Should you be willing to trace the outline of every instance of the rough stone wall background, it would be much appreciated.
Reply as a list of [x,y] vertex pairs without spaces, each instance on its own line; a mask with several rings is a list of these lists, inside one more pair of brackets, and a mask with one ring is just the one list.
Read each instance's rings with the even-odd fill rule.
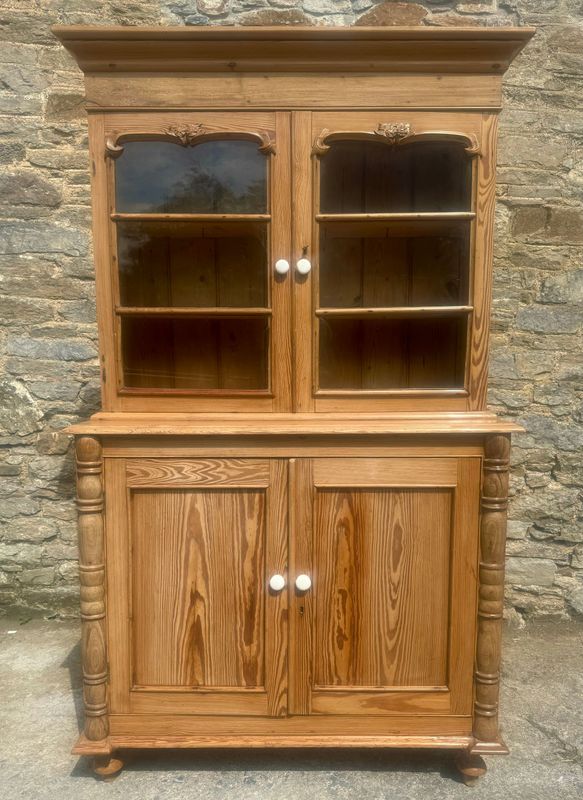
[[59,432],[66,424],[90,416],[99,406],[93,271],[90,236],[90,195],[82,78],[73,61],[50,34],[50,24],[313,24],[536,25],[539,32],[508,73],[505,82],[506,106],[501,118],[490,402],[493,408],[524,423],[528,432],[515,438],[508,550],[507,595],[510,616],[519,623],[524,615],[583,615],[583,519],[581,497],[583,482],[583,348],[583,0],[428,0],[422,3],[353,0],[0,0],[0,606],[17,604],[66,612],[77,605],[76,533],[73,500],[73,460],[69,438]]

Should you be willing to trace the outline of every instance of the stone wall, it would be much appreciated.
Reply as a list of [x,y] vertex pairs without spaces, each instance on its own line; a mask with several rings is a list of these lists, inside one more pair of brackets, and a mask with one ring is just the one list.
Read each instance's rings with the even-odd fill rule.
[[314,24],[537,25],[539,32],[507,75],[501,128],[490,401],[493,408],[526,424],[527,434],[516,436],[507,577],[509,614],[518,623],[523,615],[565,616],[583,612],[583,526],[581,500],[583,481],[583,354],[581,336],[583,324],[583,0],[427,0],[423,3],[381,3],[363,0],[0,0],[0,477],[0,603],[33,606],[65,612],[75,606],[77,593],[75,512],[72,499],[73,464],[69,438],[59,432],[67,423],[88,417],[99,405],[93,273],[91,258],[87,141],[81,74],[49,32],[49,24]]

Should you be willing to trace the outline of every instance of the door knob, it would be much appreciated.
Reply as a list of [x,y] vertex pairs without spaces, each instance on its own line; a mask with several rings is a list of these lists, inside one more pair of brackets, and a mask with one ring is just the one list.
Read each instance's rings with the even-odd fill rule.
[[280,574],[274,574],[269,581],[269,585],[272,590],[276,592],[280,592],[285,586],[285,578]]
[[275,270],[277,274],[283,275],[289,272],[290,266],[289,262],[285,259],[278,259],[275,263]]
[[309,576],[305,574],[301,574],[296,578],[295,585],[297,590],[303,592],[307,591],[311,588],[312,582]]
[[297,261],[296,266],[297,272],[302,275],[308,274],[311,270],[311,262],[306,258],[302,258]]

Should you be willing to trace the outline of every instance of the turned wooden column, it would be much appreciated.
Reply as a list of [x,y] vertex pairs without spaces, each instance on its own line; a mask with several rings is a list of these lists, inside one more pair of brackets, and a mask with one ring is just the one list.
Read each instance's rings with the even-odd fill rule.
[[[498,726],[499,687],[504,589],[504,572],[508,495],[510,436],[497,434],[486,437],[482,480],[478,614],[477,646],[476,652],[474,719],[474,735],[478,742],[473,750],[507,752],[500,740]],[[490,747],[480,748],[480,742],[489,743]]]
[[78,528],[79,542],[80,599],[82,626],[82,662],[85,721],[84,732],[87,739],[93,741],[105,739],[108,735],[107,698],[107,660],[105,630],[105,584],[102,461],[100,440],[92,437],[82,436],[76,439]]

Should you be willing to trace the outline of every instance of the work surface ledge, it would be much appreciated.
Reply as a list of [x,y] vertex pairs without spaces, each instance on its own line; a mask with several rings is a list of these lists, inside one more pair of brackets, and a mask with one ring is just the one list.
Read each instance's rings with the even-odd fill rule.
[[509,433],[522,431],[523,427],[512,421],[505,421],[490,412],[425,414],[421,413],[402,414],[361,414],[357,415],[335,414],[257,414],[250,413],[232,414],[187,414],[183,413],[163,414],[100,412],[87,421],[69,426],[65,432],[77,435],[109,436],[114,435],[160,435],[183,436],[232,435],[241,436],[276,435],[309,435],[328,434],[338,436],[346,435],[467,434]]

